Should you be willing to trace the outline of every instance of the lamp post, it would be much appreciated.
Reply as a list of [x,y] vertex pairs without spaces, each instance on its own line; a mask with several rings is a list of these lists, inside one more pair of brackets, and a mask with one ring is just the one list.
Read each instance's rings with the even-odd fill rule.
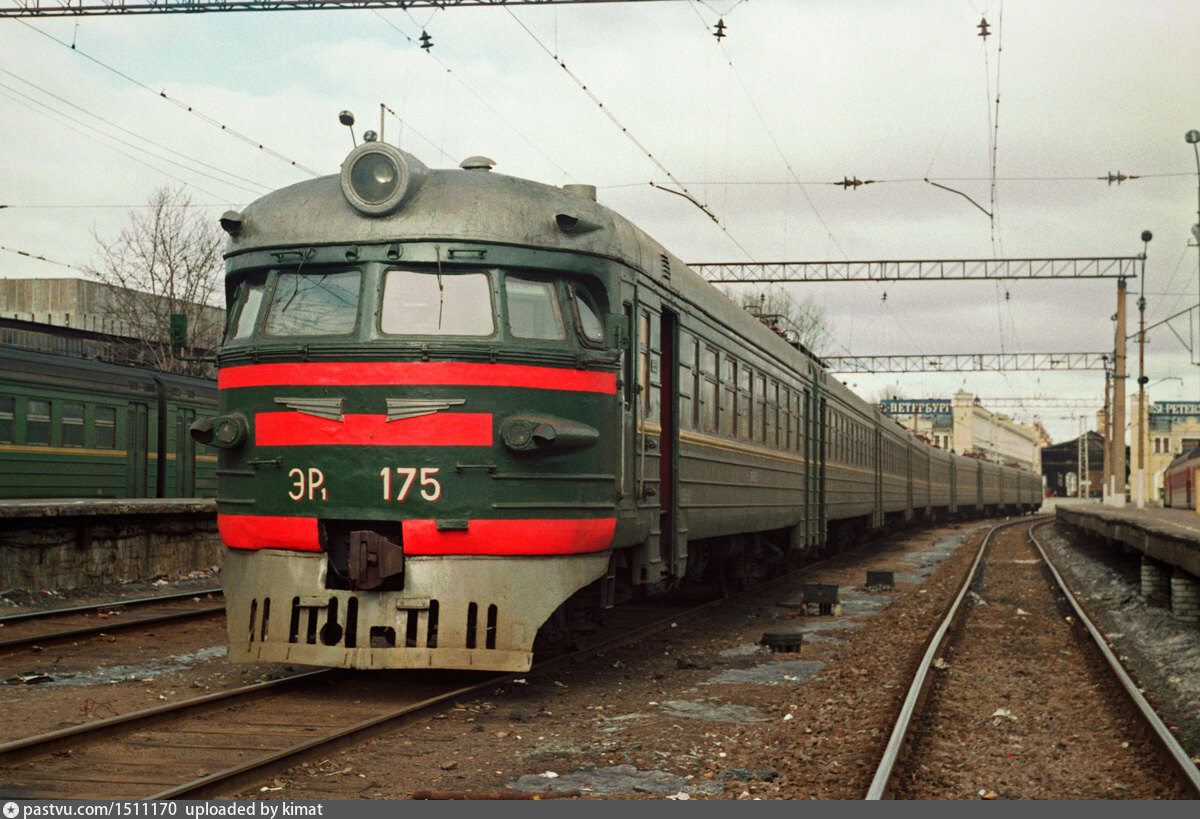
[[1196,245],[1198,249],[1198,307],[1200,307],[1200,146],[1200,130],[1192,129],[1185,134],[1185,141],[1193,146],[1197,169],[1197,224],[1192,227],[1192,232],[1196,238]]
[[1145,502],[1146,418],[1146,384],[1149,380],[1145,374],[1145,299],[1146,263],[1148,243],[1152,238],[1152,231],[1146,230],[1140,235],[1144,245],[1141,257],[1141,293],[1138,301],[1139,315],[1139,367],[1138,418],[1137,422],[1138,438],[1138,461],[1136,473],[1137,487],[1135,494],[1137,508],[1144,508]]

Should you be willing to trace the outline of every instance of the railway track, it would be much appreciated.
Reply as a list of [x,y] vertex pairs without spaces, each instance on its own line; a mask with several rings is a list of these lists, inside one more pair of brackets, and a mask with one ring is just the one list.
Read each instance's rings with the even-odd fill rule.
[[[48,645],[87,637],[162,624],[218,616],[225,612],[224,604],[211,604],[212,599],[221,595],[221,590],[216,588],[195,591],[69,607],[32,611],[0,616],[0,651],[35,645]],[[125,617],[128,612],[161,607],[166,610],[145,616]]]
[[[954,600],[923,655],[866,798],[1092,798],[1108,796],[1131,798],[1200,798],[1200,773],[1128,676],[1036,540],[1032,529],[1043,521],[1020,521],[996,526],[985,539]],[[1115,792],[1096,792],[1099,772],[1119,783]],[[1084,754],[1084,764],[1063,764],[1074,754]],[[978,679],[990,680],[991,688],[981,691]],[[1050,582],[1037,587],[1037,573]]]
[[[166,799],[171,798],[210,798],[239,792],[295,765],[358,744],[379,733],[396,730],[414,720],[526,674],[485,675],[467,672],[360,672],[321,670],[209,695],[0,745],[0,798]],[[538,662],[528,674],[541,673],[576,658],[614,648],[669,627],[678,620],[733,600],[739,596],[685,606],[653,602],[620,611],[619,625],[596,634],[585,648]]]

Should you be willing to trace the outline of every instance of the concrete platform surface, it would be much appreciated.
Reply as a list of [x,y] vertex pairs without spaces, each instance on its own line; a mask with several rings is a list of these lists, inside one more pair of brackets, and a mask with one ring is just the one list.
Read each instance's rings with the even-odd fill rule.
[[113,517],[135,515],[216,514],[216,501],[210,498],[130,498],[126,499],[103,499],[63,500],[41,499],[0,501],[0,519],[62,518],[73,517]]
[[1174,508],[1148,507],[1140,509],[1132,506],[1120,507],[1107,506],[1097,502],[1082,502],[1064,503],[1060,501],[1054,508],[1057,519],[1072,526],[1092,532],[1112,541],[1118,542],[1163,562],[1180,567],[1194,576],[1200,577],[1200,517],[1194,511]]

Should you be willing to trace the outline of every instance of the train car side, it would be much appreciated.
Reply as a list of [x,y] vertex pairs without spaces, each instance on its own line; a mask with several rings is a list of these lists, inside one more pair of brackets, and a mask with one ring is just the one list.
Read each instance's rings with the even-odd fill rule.
[[186,425],[197,417],[213,414],[216,400],[215,385],[210,381],[59,355],[0,346],[0,497],[15,499],[64,498],[178,497],[211,496],[215,491],[215,455],[197,451],[197,445],[186,434]]

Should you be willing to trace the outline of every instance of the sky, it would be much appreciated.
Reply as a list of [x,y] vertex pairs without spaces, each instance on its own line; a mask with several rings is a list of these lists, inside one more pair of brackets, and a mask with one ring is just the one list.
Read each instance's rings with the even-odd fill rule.
[[[602,203],[620,212],[687,262],[1137,256],[1149,229],[1145,281],[1130,280],[1129,333],[1136,331],[1136,300],[1144,285],[1148,326],[1196,304],[1200,293],[1197,249],[1188,245],[1200,198],[1196,155],[1183,134],[1200,126],[1200,4],[1192,0],[666,0],[617,3],[436,9],[178,14],[0,20],[0,278],[82,276],[101,239],[112,240],[158,188],[182,185],[195,205],[215,218],[276,188],[337,171],[354,138],[337,120],[340,110],[356,113],[356,135],[373,128],[432,167],[451,167],[478,153],[496,160],[495,172],[556,184],[593,183]],[[1020,281],[787,284],[789,295],[819,305],[832,332],[830,356],[1111,351],[1116,281]],[[864,399],[946,397],[965,389],[1021,421],[1041,420],[1056,441],[1074,438],[1103,403],[1104,376],[1100,371],[841,375]],[[1186,349],[1200,333],[1186,316],[1151,330],[1145,352],[1151,400],[1200,400],[1200,349]],[[665,191],[655,185],[684,190],[716,217]],[[873,182],[849,191],[833,183],[848,177]],[[1136,389],[1137,348],[1130,345],[1130,388]],[[1139,178],[1112,185],[1103,179],[1117,172]],[[1050,397],[1092,404],[1052,407]],[[712,36],[719,19],[727,36]]]

